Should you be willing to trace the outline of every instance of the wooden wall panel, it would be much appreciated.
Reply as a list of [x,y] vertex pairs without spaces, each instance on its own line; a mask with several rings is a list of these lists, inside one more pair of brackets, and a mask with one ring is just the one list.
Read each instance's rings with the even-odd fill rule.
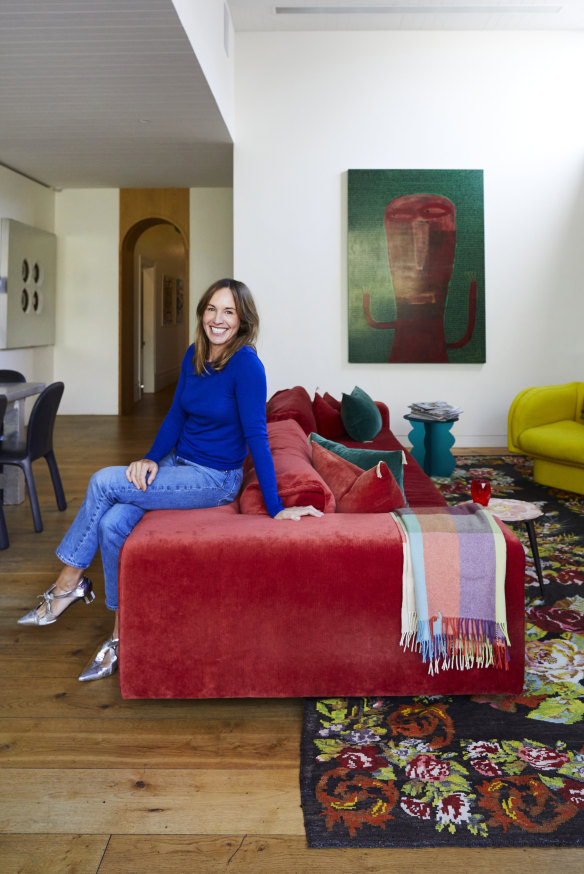
[[189,321],[189,251],[190,229],[190,194],[187,188],[162,188],[158,189],[120,189],[119,322],[119,359],[120,363],[119,386],[119,414],[131,413],[134,403],[133,389],[134,383],[134,365],[133,342],[134,320],[134,248],[137,240],[144,231],[157,224],[167,223],[177,228],[181,234],[185,245],[186,271],[184,306],[184,318],[187,325]]

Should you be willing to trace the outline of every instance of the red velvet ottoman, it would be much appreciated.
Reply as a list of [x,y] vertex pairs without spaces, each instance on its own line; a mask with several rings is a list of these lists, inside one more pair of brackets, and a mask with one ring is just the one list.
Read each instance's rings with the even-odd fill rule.
[[239,514],[237,504],[207,510],[157,511],[146,514],[123,547],[120,563],[120,684],[124,698],[284,697],[489,693],[519,693],[524,683],[524,550],[514,534],[502,526],[508,549],[506,597],[511,660],[507,671],[493,668],[441,671],[432,677],[418,655],[400,648],[402,545],[395,523],[389,514],[330,513],[319,519],[307,517],[300,522],[277,522],[268,517]]

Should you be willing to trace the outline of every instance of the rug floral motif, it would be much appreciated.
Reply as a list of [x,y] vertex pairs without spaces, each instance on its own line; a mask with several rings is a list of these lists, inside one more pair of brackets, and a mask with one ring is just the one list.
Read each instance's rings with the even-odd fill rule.
[[310,846],[380,847],[461,846],[582,846],[584,837],[584,497],[533,484],[530,461],[518,456],[459,458],[451,479],[434,479],[450,504],[468,499],[470,472],[490,478],[494,497],[526,499],[540,506],[545,515],[535,522],[545,583],[545,600],[542,599],[524,525],[513,526],[526,548],[526,677],[523,691],[517,696],[477,696],[307,699],[302,744],[301,788],[307,838]]

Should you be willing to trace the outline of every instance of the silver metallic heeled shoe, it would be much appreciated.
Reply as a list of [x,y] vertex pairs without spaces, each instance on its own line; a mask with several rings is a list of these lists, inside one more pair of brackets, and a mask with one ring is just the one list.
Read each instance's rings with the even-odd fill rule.
[[[119,638],[109,638],[101,647],[93,660],[90,664],[78,677],[80,682],[96,680],[112,675],[118,668],[118,652]],[[109,663],[104,665],[103,663],[108,653],[110,657]]]
[[[73,604],[82,599],[87,604],[91,604],[95,597],[91,580],[84,575],[75,588],[68,592],[53,594],[52,593],[55,588],[55,583],[40,596],[43,600],[33,609],[19,619],[17,624],[28,625],[35,625],[42,626],[54,623]],[[71,601],[59,614],[54,614],[52,610],[52,601],[73,597]],[[46,606],[45,613],[39,617],[38,610],[44,605]]]

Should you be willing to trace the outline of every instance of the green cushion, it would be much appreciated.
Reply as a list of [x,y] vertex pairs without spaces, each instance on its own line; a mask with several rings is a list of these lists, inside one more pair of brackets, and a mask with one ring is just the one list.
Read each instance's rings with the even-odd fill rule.
[[404,453],[400,450],[384,450],[353,448],[347,447],[342,444],[329,440],[313,432],[310,436],[310,440],[317,443],[341,457],[351,462],[363,470],[368,470],[376,466],[380,461],[384,461],[395,478],[404,496],[403,475]]
[[343,393],[341,403],[341,418],[346,431],[353,440],[363,442],[373,439],[379,432],[382,426],[381,414],[372,398],[357,385],[349,396]]

